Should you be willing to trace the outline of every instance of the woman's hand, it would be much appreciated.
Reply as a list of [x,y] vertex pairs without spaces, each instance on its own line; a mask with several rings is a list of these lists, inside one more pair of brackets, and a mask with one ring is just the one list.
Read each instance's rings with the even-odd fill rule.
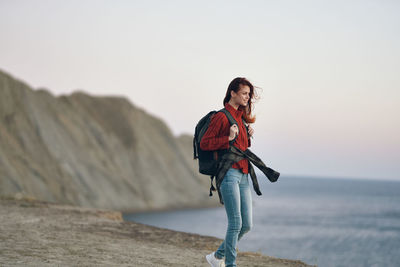
[[234,124],[230,127],[230,130],[229,141],[233,140],[238,133],[238,131],[239,131],[237,126],[238,125]]
[[249,125],[248,128],[249,137],[251,137],[251,139],[254,133],[254,129]]

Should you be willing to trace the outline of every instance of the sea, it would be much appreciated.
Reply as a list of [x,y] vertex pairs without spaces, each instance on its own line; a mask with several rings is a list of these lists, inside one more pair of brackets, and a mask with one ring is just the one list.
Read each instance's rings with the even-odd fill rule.
[[[262,173],[257,174],[262,195],[256,195],[250,182],[253,199],[253,228],[238,243],[238,251],[247,251],[260,252],[267,255],[282,258],[300,260],[308,264],[326,267],[334,267],[344,266],[348,267],[365,266],[396,267],[400,266],[400,181],[340,178],[286,176],[282,175],[277,182],[271,183]],[[133,221],[174,230],[213,236],[224,239],[227,226],[227,219],[224,205],[220,207],[201,209],[191,209],[162,212],[152,212],[129,214],[122,214],[125,220]],[[216,193],[212,197],[219,198]]]

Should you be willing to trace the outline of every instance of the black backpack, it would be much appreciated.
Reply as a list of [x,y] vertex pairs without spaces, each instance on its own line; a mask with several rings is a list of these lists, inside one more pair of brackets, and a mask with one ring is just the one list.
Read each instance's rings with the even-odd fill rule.
[[[211,181],[211,185],[214,191],[216,190],[212,185],[212,181],[217,171],[217,166],[218,162],[222,155],[228,151],[228,149],[214,150],[216,151],[202,150],[200,147],[200,142],[202,138],[207,130],[211,121],[212,116],[218,112],[222,112],[226,115],[231,126],[234,124],[238,124],[229,111],[224,108],[218,111],[211,111],[206,115],[200,119],[196,126],[193,141],[194,159],[198,159],[199,167],[199,171],[201,174],[210,175]],[[234,139],[229,142],[230,146],[234,144],[237,134]],[[243,118],[242,119],[246,129],[247,134],[248,127],[245,122]],[[210,190],[210,196],[212,195],[211,188]]]

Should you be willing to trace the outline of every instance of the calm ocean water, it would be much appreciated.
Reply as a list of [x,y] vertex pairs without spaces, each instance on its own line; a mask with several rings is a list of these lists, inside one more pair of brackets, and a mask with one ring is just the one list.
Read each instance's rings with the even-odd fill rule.
[[[238,244],[239,251],[259,251],[271,256],[292,259],[299,259],[307,263],[322,266],[400,266],[400,182],[392,181],[322,178],[289,177],[281,176],[277,183],[270,183],[264,175],[257,174],[263,196],[257,196],[252,187],[253,199],[253,229],[244,236]],[[226,214],[222,204],[220,208],[175,211],[152,213],[124,214],[125,220],[130,220],[170,229],[213,236],[224,239],[227,225]],[[212,197],[219,197],[216,193]]]

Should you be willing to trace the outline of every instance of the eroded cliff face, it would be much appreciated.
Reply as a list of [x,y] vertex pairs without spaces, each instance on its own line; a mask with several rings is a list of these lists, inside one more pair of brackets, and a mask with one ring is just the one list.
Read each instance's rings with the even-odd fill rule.
[[0,71],[0,196],[20,194],[42,200],[90,207],[115,209],[127,211],[190,207],[218,206],[218,195],[208,196],[210,178],[198,173],[197,161],[193,161],[192,136],[186,135],[175,137],[163,121],[130,103],[127,99],[119,97],[101,97],[89,95],[83,92],[76,92],[70,95],[55,97],[46,90],[33,90],[26,84],[5,73]]

